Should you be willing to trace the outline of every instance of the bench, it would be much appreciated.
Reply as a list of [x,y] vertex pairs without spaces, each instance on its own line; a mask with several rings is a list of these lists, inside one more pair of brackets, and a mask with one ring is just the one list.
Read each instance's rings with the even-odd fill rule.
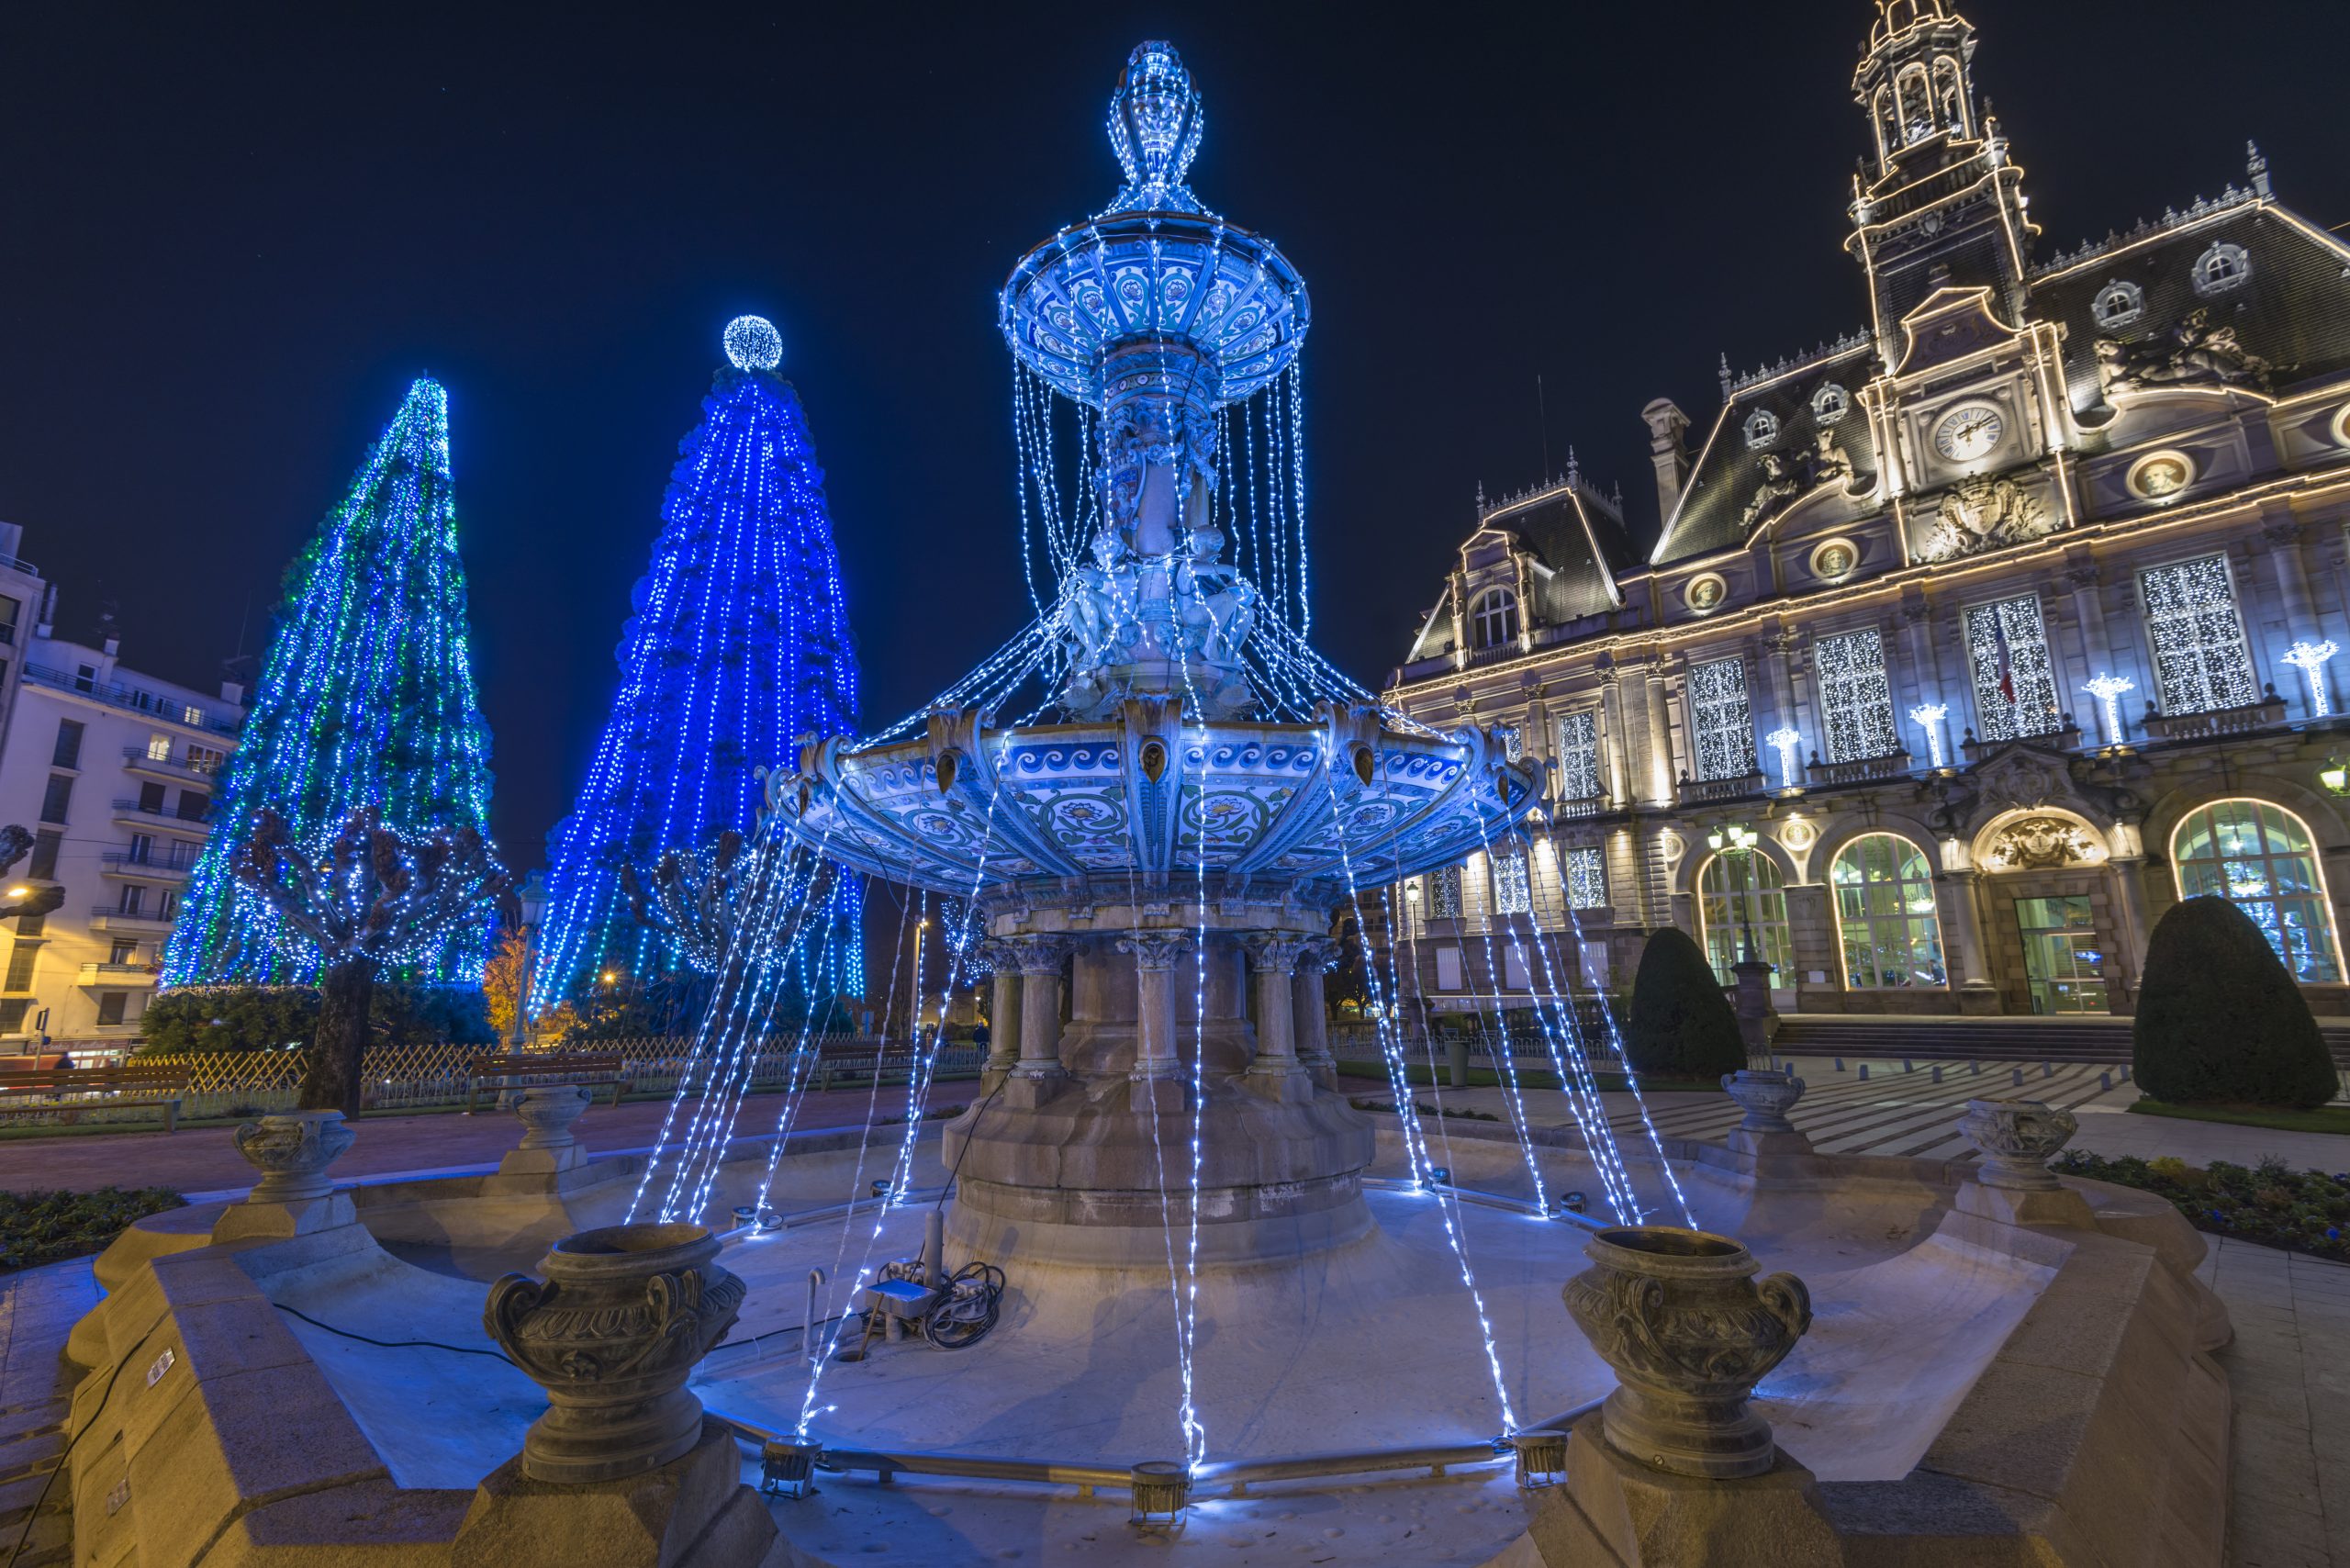
[[174,1133],[189,1076],[184,1069],[129,1066],[125,1067],[12,1072],[0,1079],[0,1116],[55,1115],[69,1126],[77,1123],[85,1110],[161,1109],[163,1131]]
[[[859,1087],[873,1083],[878,1076],[882,1082],[903,1081],[921,1060],[921,1054],[910,1045],[824,1046],[819,1049],[811,1076],[815,1089],[829,1090],[838,1086]],[[987,1053],[974,1047],[949,1044],[937,1047],[932,1075],[934,1081],[978,1077]]]
[[476,1056],[467,1068],[467,1114],[477,1110],[482,1094],[542,1086],[574,1084],[592,1089],[609,1085],[612,1092],[611,1103],[617,1108],[623,1094],[633,1088],[632,1074],[625,1058],[618,1054],[547,1051],[527,1051],[518,1055],[502,1053]]

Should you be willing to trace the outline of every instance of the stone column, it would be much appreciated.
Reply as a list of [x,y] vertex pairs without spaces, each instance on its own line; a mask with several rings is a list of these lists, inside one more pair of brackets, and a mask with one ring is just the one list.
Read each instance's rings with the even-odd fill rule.
[[1057,1092],[1066,1075],[1058,1058],[1061,988],[1060,966],[1073,947],[1068,938],[1053,935],[1027,935],[1006,939],[1014,951],[1020,977],[1020,1052],[1004,1089],[1006,1103],[1033,1110]]
[[2316,619],[2301,547],[2303,528],[2289,501],[2280,498],[2264,504],[2262,531],[2284,610],[2287,639],[2315,637],[2317,631]]
[[997,938],[982,944],[979,957],[991,967],[992,993],[990,1018],[990,1051],[982,1070],[982,1093],[993,1092],[1018,1062],[1021,1047],[1021,977],[1015,946]]
[[1944,873],[1952,890],[1950,924],[1957,950],[1953,991],[1957,995],[1961,1012],[1986,1014],[1999,1012],[1998,994],[1989,977],[1977,895],[1978,873],[1970,869]]
[[1310,1097],[1311,1082],[1303,1070],[1295,1050],[1293,969],[1306,953],[1306,941],[1292,933],[1257,933],[1244,939],[1256,980],[1257,1054],[1248,1070],[1248,1082],[1252,1091],[1267,1098],[1287,1102]]
[[1117,951],[1134,956],[1137,969],[1136,1055],[1130,1074],[1131,1103],[1139,1109],[1147,1104],[1164,1114],[1184,1109],[1173,969],[1194,957],[1195,941],[1192,932],[1177,930],[1136,930],[1117,940]]
[[2133,996],[2139,988],[2150,931],[2147,917],[2143,877],[2145,862],[2143,857],[2114,857],[2108,862],[2113,879],[2123,962],[2119,966]]
[[[1327,1089],[1336,1089],[1336,1063],[1329,1046],[1324,975],[1340,961],[1339,943],[1330,937],[1310,937],[1301,941],[1302,953],[1291,976],[1292,1024],[1296,1051],[1302,1067],[1315,1082]],[[1401,994],[1395,1000],[1399,1008],[1406,1004]]]
[[1662,658],[1651,657],[1641,670],[1646,731],[1647,769],[1643,784],[1647,803],[1668,807],[1674,802],[1674,773],[1670,728],[1666,709]]
[[[2068,566],[2064,578],[2073,594],[2087,676],[2116,673],[2099,594],[2101,574],[2095,561],[2083,561]],[[2079,700],[2074,693],[2059,692],[2060,704],[2069,710]]]
[[1625,714],[1621,673],[1610,656],[1603,654],[1595,668],[1601,684],[1601,717],[1598,738],[1603,782],[1610,806],[1618,808],[1629,802],[1632,791],[1626,772],[1628,731]]

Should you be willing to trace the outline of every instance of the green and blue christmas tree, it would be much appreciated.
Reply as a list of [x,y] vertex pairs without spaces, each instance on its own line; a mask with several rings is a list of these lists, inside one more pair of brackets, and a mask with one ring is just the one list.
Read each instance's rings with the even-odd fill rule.
[[[488,833],[490,736],[478,711],[468,648],[466,584],[457,548],[445,391],[434,380],[417,380],[338,507],[294,565],[241,735],[215,793],[215,829],[194,871],[164,961],[164,984],[305,983],[316,978],[317,958],[263,899],[238,882],[230,870],[262,809],[274,811],[297,843],[316,847],[332,838],[355,809],[375,807],[384,825],[411,834]],[[442,983],[477,984],[487,949],[487,911],[407,959],[406,979]]]

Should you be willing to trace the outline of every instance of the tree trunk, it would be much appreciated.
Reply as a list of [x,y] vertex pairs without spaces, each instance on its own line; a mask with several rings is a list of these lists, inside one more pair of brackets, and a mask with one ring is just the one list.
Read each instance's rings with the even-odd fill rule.
[[337,1110],[354,1119],[360,1111],[363,1053],[369,1036],[372,997],[379,966],[374,960],[353,958],[328,968],[323,975],[321,1004],[314,1044],[308,1058],[297,1103],[302,1110]]

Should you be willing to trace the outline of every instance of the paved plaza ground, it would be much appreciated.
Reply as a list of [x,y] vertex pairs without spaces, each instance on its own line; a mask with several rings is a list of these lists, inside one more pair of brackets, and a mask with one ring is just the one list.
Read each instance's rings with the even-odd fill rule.
[[[2350,1568],[2350,1268],[2213,1237],[2203,1273],[2229,1307],[2237,1338],[2220,1357],[2230,1376],[2233,1404],[2229,1568]],[[1922,1058],[1907,1073],[1898,1060],[1844,1061],[1802,1058],[1792,1063],[1811,1087],[1793,1118],[1825,1150],[1942,1158],[1966,1155],[1953,1128],[1965,1098],[2021,1093],[2074,1110],[2082,1125],[2074,1145],[2099,1152],[2254,1162],[2266,1155],[2328,1170],[2350,1169],[2350,1138],[2128,1114],[2136,1092],[2108,1067],[2029,1064],[2020,1089],[2011,1064],[1942,1063],[1941,1082]],[[85,1259],[0,1277],[0,1552],[12,1544],[61,1448],[65,1392],[58,1357],[69,1329],[98,1295]],[[252,1177],[223,1127],[0,1142],[0,1189],[163,1183],[198,1193],[240,1191]],[[489,1113],[368,1118],[337,1172],[361,1180],[492,1166],[518,1134],[510,1116]],[[1736,1121],[1737,1111],[1720,1094],[1652,1094],[1646,1110],[1665,1136],[1717,1139]],[[593,1109],[578,1126],[591,1147],[614,1153],[653,1144],[668,1107],[652,1103]],[[857,1125],[872,1103],[865,1091],[811,1095],[799,1124],[809,1128]],[[23,1568],[68,1561],[61,1497],[52,1493],[29,1538]],[[1418,1098],[1505,1114],[1503,1090],[1421,1088]],[[741,1137],[770,1131],[778,1100],[764,1096],[746,1103]],[[1606,1097],[1618,1136],[1638,1136],[1641,1111],[1628,1095]],[[1544,1124],[1569,1121],[1556,1092],[1528,1095],[1528,1114]],[[880,1114],[900,1111],[904,1091],[883,1090]],[[940,1103],[961,1103],[968,1085],[943,1085]],[[1378,1081],[1360,1080],[1357,1097],[1381,1098]]]

